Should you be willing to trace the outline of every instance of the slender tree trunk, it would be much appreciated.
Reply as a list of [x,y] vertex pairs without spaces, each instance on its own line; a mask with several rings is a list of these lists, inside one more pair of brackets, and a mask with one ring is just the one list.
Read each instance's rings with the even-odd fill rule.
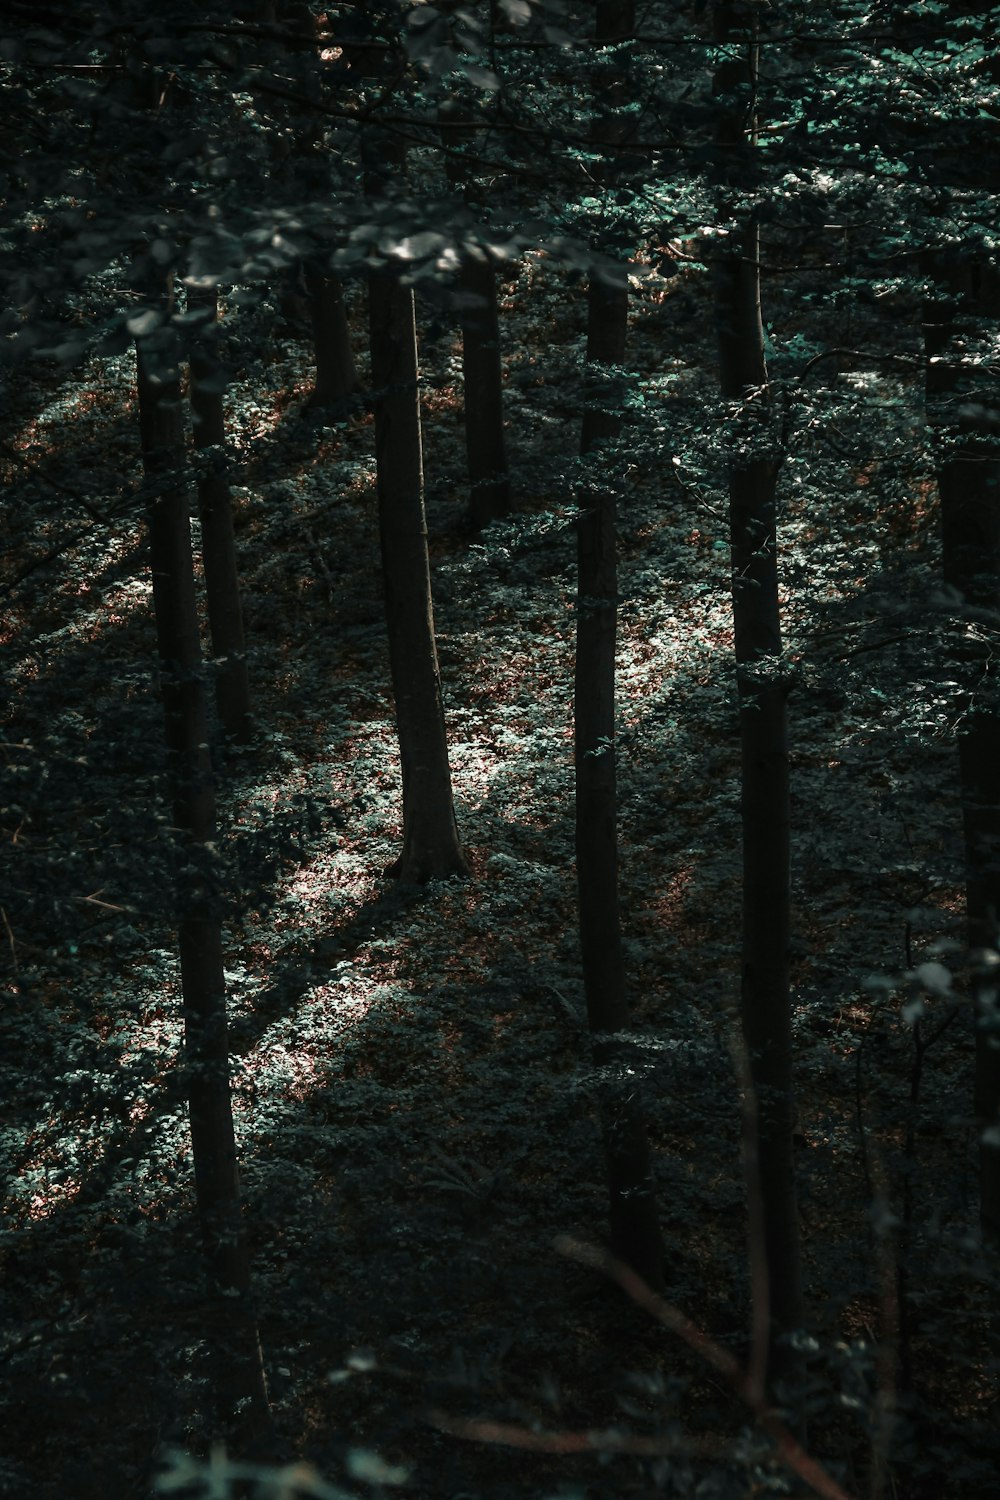
[[[770,1330],[768,1372],[772,1379],[790,1371],[788,1336],[801,1325],[802,1305],[798,1215],[794,1180],[792,1039],[789,982],[790,896],[790,795],[786,710],[787,682],[781,667],[782,645],[778,595],[776,492],[779,464],[775,457],[732,456],[729,471],[733,614],[741,732],[743,887],[741,1019],[756,1100],[758,1173],[762,1213]],[[722,396],[741,404],[750,429],[749,446],[766,444],[770,403],[760,299],[760,235],[752,218],[722,244],[714,275]],[[720,99],[716,139],[719,152],[721,198],[735,197],[735,188],[752,185],[753,136],[747,139],[746,126],[757,76],[750,11],[740,4],[719,3],[714,12],[715,41],[739,40],[743,56],[721,64],[714,82]],[[719,204],[726,217],[732,205]]]
[[137,344],[138,386],[143,458],[147,489],[151,569],[177,852],[177,895],[186,1071],[198,1211],[208,1276],[217,1396],[223,1434],[240,1447],[267,1433],[270,1418],[260,1345],[251,1300],[248,1250],[240,1213],[240,1188],[231,1103],[223,951],[212,852],[215,824],[214,786],[209,758],[190,531],[177,345],[167,323]]
[[638,1077],[625,1046],[614,1036],[629,1029],[629,1010],[626,995],[619,908],[615,726],[615,671],[617,591],[614,491],[600,484],[583,492],[578,527],[578,590],[575,682],[574,690],[576,853],[582,968],[594,1059],[602,1074],[601,1092],[606,1171],[609,1190],[612,1249],[655,1289],[663,1288],[663,1248]]
[[315,354],[315,387],[309,403],[312,407],[335,408],[347,400],[358,387],[343,287],[338,278],[327,275],[313,258],[307,262],[304,273],[313,330]]
[[[613,485],[601,482],[608,460],[604,450],[615,444],[622,430],[618,398],[606,370],[624,362],[627,338],[628,284],[625,266],[592,273],[589,281],[584,410],[581,433],[581,456],[590,458],[597,482],[582,486],[578,522],[578,593],[575,689],[576,757],[576,837],[583,961],[591,1020],[603,1013],[620,1019],[627,1016],[619,914],[615,726],[615,668],[617,608],[616,497]],[[606,1],[597,8],[595,43],[624,39],[634,27],[634,5],[628,0]],[[592,143],[611,147],[621,138],[620,122],[605,112],[591,124]],[[601,173],[606,180],[613,176],[613,162],[607,160]],[[620,86],[608,89],[619,104]]]
[[597,485],[581,491],[578,521],[578,587],[574,702],[575,724],[576,842],[583,963],[588,994],[594,993],[596,1010],[626,1015],[619,907],[615,730],[615,675],[617,592],[615,495],[609,487]]
[[205,325],[193,342],[190,358],[190,397],[194,421],[194,445],[204,452],[198,485],[202,538],[202,552],[212,649],[216,664],[215,687],[217,706],[226,734],[237,743],[247,743],[252,737],[248,672],[239,576],[234,535],[232,502],[227,469],[223,374],[218,348],[217,294],[214,289],[207,292],[188,291],[188,307],[205,311]]
[[[653,1288],[662,1291],[664,1254],[638,1076],[625,1047],[616,1036],[629,1028],[619,910],[615,720],[615,680],[617,589],[615,493],[612,484],[602,482],[603,447],[620,436],[621,416],[599,367],[622,365],[627,333],[627,272],[622,272],[591,276],[588,309],[588,390],[581,439],[581,453],[596,465],[595,482],[582,486],[578,522],[578,587],[575,682],[574,687],[576,852],[582,966],[594,1060],[600,1072],[601,1108],[612,1249]],[[622,8],[632,14],[629,6],[599,8],[596,41],[622,36]],[[606,119],[594,134],[607,141],[612,133]]]
[[[390,663],[400,749],[403,811],[403,849],[389,871],[408,885],[468,873],[459,838],[453,800],[440,673],[436,647],[424,494],[415,312],[413,290],[403,287],[393,266],[384,264],[369,271],[369,322],[376,448],[378,511]],[[390,198],[406,180],[406,148],[394,137],[369,133],[363,143],[365,193],[376,200]],[[368,52],[364,72],[385,82],[405,71],[405,56],[397,45],[388,44]]]
[[659,1227],[650,1155],[637,1073],[625,1045],[616,1038],[629,1027],[619,913],[615,731],[616,578],[614,496],[606,487],[587,492],[578,524],[578,590],[575,689],[576,852],[582,968],[594,1060],[601,1073],[601,1113],[609,1197],[612,1249],[655,1289],[663,1288],[664,1249]]
[[[478,529],[510,513],[511,499],[503,409],[503,384],[496,268],[485,250],[460,246],[459,291],[459,315],[462,333],[464,417],[470,492],[470,512],[473,523]],[[473,132],[462,128],[469,117],[453,100],[441,112],[443,144],[453,148],[474,141]],[[471,174],[450,154],[446,159],[446,170],[452,186],[462,191],[466,203],[477,208],[480,195]]]
[[[315,369],[314,387],[307,404],[312,409],[336,409],[359,388],[342,283],[330,273],[319,254],[306,255],[293,277],[289,277],[278,303],[284,318],[293,326],[306,322],[311,326]],[[320,29],[317,17],[304,0],[262,0],[262,18],[280,26],[286,35],[280,44],[297,78],[293,93],[314,98],[315,87],[325,87],[325,69],[319,57]],[[301,198],[308,200],[329,191],[322,169],[324,120],[321,111],[290,101],[287,112],[292,129],[291,143],[284,143],[288,154],[282,170],[296,181]],[[302,77],[302,67],[311,71],[312,77]],[[268,66],[266,54],[261,61]]]
[[[949,267],[933,256],[927,268],[944,281],[943,291],[926,305],[924,328],[929,422],[936,431],[939,449],[937,469],[945,579],[962,597],[966,617],[995,629],[1000,616],[1000,451],[996,435],[1000,412],[993,375],[987,367],[964,367],[956,337],[969,323],[974,338],[991,314],[995,318],[1000,300],[985,268],[965,264]],[[960,648],[959,672],[979,679],[964,699],[958,743],[966,874],[968,943],[973,950],[997,950],[1000,942],[1000,680],[989,647],[967,636]],[[976,987],[976,1048],[974,1106],[979,1133],[980,1213],[983,1236],[996,1246],[1000,1243],[1000,1022],[994,972],[983,963]]]
[[[400,749],[403,805],[403,850],[391,870],[405,884],[467,873],[455,816],[434,624],[423,479],[414,296],[389,266],[369,273],[369,309],[380,537],[391,672]],[[378,193],[381,182],[375,167],[368,168],[369,192]],[[400,173],[404,165],[398,153],[393,164]],[[387,145],[381,157],[386,162],[393,151]]]
[[503,412],[503,386],[496,269],[485,253],[478,254],[468,249],[463,252],[459,277],[462,296],[461,321],[463,344],[463,383],[466,444],[470,489],[470,509],[474,526],[480,528],[511,513],[511,497]]

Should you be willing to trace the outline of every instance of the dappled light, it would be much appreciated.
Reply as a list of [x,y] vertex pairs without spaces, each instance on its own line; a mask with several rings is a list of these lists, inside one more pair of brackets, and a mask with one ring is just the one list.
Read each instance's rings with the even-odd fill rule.
[[15,146],[5,193],[0,588],[0,1072],[3,1173],[0,1493],[51,1500],[283,1493],[342,1500],[395,1490],[416,1500],[636,1500],[808,1493],[844,1500],[987,1495],[998,1461],[995,1382],[1000,1204],[996,973],[1000,807],[996,337],[996,49],[980,12],[949,1],[901,8],[888,36],[864,6],[568,4],[191,7],[66,15],[17,0],[0,24],[0,134]]

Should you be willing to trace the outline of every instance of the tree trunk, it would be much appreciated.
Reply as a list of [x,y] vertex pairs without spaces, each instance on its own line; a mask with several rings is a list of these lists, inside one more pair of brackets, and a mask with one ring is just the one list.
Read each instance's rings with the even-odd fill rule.
[[[503,385],[496,269],[485,250],[459,246],[459,313],[463,344],[463,388],[465,432],[470,491],[470,512],[474,527],[480,528],[511,513],[511,498],[503,410]],[[441,110],[443,143],[452,148],[475,141],[475,133],[462,127],[470,118],[454,100]],[[472,175],[453,154],[446,157],[446,172],[453,187],[462,191],[465,202],[475,208],[479,195]]]
[[403,850],[391,871],[407,884],[467,873],[455,819],[440,676],[435,639],[423,482],[414,297],[389,267],[369,273],[369,301],[379,523],[391,671],[401,760],[403,808]]
[[206,323],[192,343],[190,359],[190,397],[194,421],[194,445],[204,452],[198,482],[203,561],[212,649],[216,664],[215,689],[218,711],[227,736],[239,743],[248,743],[252,737],[248,672],[238,567],[235,546],[232,505],[225,448],[224,379],[218,349],[217,295],[214,289],[204,292],[188,290],[188,309],[204,309]]
[[[627,1017],[619,916],[615,733],[615,676],[617,608],[616,497],[612,485],[602,483],[598,480],[581,488],[578,521],[578,594],[575,683],[576,844],[584,973],[592,1024],[603,1015],[613,1018],[609,1029],[620,1029]],[[622,364],[626,346],[627,286],[610,287],[595,275],[590,282],[587,364]],[[621,425],[619,413],[598,406],[593,391],[583,419],[582,454],[602,463],[601,445],[617,439]]]
[[270,1418],[259,1339],[251,1300],[248,1250],[240,1212],[240,1187],[231,1104],[222,941],[212,853],[215,818],[214,786],[208,750],[202,667],[195,596],[177,345],[166,323],[137,344],[138,388],[143,459],[147,490],[151,569],[177,856],[177,898],[186,1073],[198,1212],[208,1276],[217,1396],[223,1435],[243,1447],[268,1431]]
[[[598,468],[595,483],[585,483],[579,496],[577,633],[574,695],[576,852],[582,966],[594,1061],[599,1070],[602,1124],[613,1252],[656,1290],[663,1290],[663,1251],[642,1101],[634,1065],[626,1046],[615,1037],[629,1025],[619,910],[615,725],[615,677],[617,590],[615,491],[612,485],[601,482],[602,443],[611,443],[620,435],[621,417],[596,367],[623,363],[627,330],[627,278],[624,266],[612,282],[595,273],[590,280],[587,353],[588,397],[583,419],[581,450]],[[608,17],[599,11],[596,41],[604,41]]]
[[[962,597],[965,616],[995,629],[1000,615],[1000,454],[996,435],[1000,414],[992,372],[986,367],[963,366],[961,349],[953,342],[965,323],[975,338],[997,311],[998,295],[986,269],[965,264],[947,266],[936,256],[927,267],[945,283],[940,294],[926,305],[924,325],[928,418],[936,433],[939,454],[937,469],[945,579]],[[957,666],[962,677],[979,679],[963,699],[958,743],[966,874],[968,944],[973,951],[996,950],[1000,942],[1000,683],[991,650],[964,632]],[[976,1048],[974,1106],[979,1133],[980,1215],[983,1238],[1000,1245],[1000,1025],[994,972],[982,964],[976,988]]]
[[467,457],[470,486],[470,509],[474,526],[480,528],[511,513],[511,497],[504,425],[502,372],[496,270],[484,251],[479,255],[467,249],[462,254],[460,273],[464,408]]
[[[322,254],[307,254],[291,276],[287,276],[278,302],[282,316],[295,332],[311,326],[314,355],[315,380],[307,405],[311,409],[337,409],[359,388],[342,283],[330,274]],[[270,19],[285,32],[280,45],[291,65],[291,93],[318,103],[329,84],[326,65],[320,58],[320,22],[304,0],[269,0],[265,7]],[[328,196],[330,188],[323,168],[327,149],[323,139],[325,124],[322,110],[290,99],[286,109],[292,137],[281,144],[288,155],[277,170],[294,181],[302,201]]]
[[309,401],[311,407],[336,408],[346,401],[358,387],[343,287],[338,279],[325,273],[314,259],[307,262],[304,273],[313,330],[315,354],[315,387]]
[[[768,1374],[772,1380],[790,1371],[789,1336],[801,1325],[802,1305],[798,1218],[794,1177],[792,1040],[789,983],[790,893],[790,796],[786,708],[787,684],[781,665],[782,645],[779,609],[775,494],[780,463],[774,456],[732,456],[729,466],[730,518],[734,632],[741,733],[743,884],[741,1021],[756,1102],[758,1179],[762,1213],[769,1319]],[[770,403],[760,299],[759,234],[753,219],[723,243],[715,268],[715,295],[722,397],[741,404],[749,427],[748,447],[767,445]],[[720,199],[725,200],[741,184],[752,185],[752,137],[745,136],[747,103],[755,86],[756,64],[751,18],[744,6],[722,3],[714,9],[715,41],[727,41],[735,33],[745,39],[744,58],[725,62],[716,72]],[[729,217],[731,204],[722,200],[719,217]]]

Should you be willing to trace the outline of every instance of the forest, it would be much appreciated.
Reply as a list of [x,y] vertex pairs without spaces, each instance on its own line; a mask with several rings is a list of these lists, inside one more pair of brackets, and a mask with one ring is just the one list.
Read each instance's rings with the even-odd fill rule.
[[0,15],[0,672],[0,1183],[0,1500],[654,1500],[821,1496],[828,1500],[988,1500],[1000,1474],[1000,224],[1000,6],[969,0],[239,0],[229,4],[6,0]]

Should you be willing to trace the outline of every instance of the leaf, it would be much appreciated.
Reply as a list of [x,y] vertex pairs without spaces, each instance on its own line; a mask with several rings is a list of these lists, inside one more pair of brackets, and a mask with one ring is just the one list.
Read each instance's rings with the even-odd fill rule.
[[146,308],[126,318],[126,326],[130,334],[137,338],[143,338],[160,326],[162,319],[161,313],[151,308]]
[[531,18],[531,7],[526,0],[499,0],[499,6],[507,20],[512,26],[518,26],[527,23]]
[[438,253],[447,243],[443,235],[433,231],[424,231],[404,238],[392,247],[394,255],[406,260],[422,260]]
[[950,995],[952,987],[952,977],[950,971],[941,963],[934,961],[930,961],[918,965],[914,972],[913,978],[926,990],[933,994],[944,996]]
[[482,89],[493,92],[500,88],[500,79],[495,72],[478,64],[463,61],[459,61],[459,68],[473,85]]
[[407,26],[413,31],[422,30],[442,20],[440,14],[434,7],[427,5],[420,5],[409,11],[406,17]]
[[156,238],[150,246],[150,254],[155,263],[162,267],[170,265],[175,260],[177,252],[175,245],[163,238]]
[[353,1448],[348,1451],[346,1458],[346,1467],[350,1477],[371,1484],[401,1485],[405,1483],[409,1477],[408,1470],[403,1467],[389,1464],[373,1451],[359,1448]]
[[905,1002],[902,1008],[902,1015],[907,1024],[913,1025],[925,1015],[925,1004],[923,996],[917,996]]

